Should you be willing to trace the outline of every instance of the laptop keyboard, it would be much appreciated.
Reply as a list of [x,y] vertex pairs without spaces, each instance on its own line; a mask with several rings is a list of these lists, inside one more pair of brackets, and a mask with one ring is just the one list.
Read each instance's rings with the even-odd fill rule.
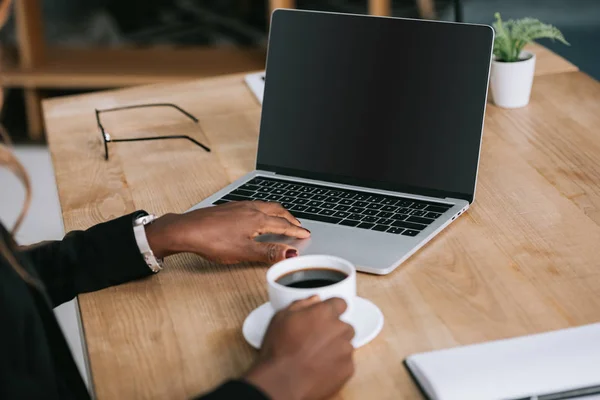
[[257,200],[279,202],[296,217],[311,220],[394,234],[413,236],[417,235],[453,205],[399,197],[387,196],[345,189],[331,188],[324,186],[260,177],[256,177],[213,203],[215,205],[236,201],[252,201]]

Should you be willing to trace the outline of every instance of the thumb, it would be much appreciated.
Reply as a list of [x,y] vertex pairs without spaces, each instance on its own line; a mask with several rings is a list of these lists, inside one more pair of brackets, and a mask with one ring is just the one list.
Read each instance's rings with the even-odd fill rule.
[[259,243],[255,242],[250,249],[248,256],[251,261],[271,263],[275,263],[288,258],[297,257],[299,253],[297,249],[288,245],[280,243]]

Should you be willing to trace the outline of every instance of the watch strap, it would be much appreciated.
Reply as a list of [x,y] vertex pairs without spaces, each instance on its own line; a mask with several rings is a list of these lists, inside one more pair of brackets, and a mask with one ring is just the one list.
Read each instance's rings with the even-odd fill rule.
[[156,258],[149,245],[146,234],[145,226],[152,223],[157,217],[152,214],[145,214],[147,215],[142,215],[135,219],[133,229],[135,238],[142,256],[150,269],[155,273],[159,272],[163,266],[163,260]]

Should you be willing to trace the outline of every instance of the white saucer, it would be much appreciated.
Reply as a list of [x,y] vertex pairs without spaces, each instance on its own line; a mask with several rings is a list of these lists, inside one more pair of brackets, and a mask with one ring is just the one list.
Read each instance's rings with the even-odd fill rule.
[[[382,329],[384,321],[384,316],[378,307],[370,301],[356,296],[354,303],[354,309],[348,321],[355,329],[355,336],[351,344],[356,348],[361,347],[368,343],[376,337]],[[250,313],[244,322],[243,327],[243,335],[247,342],[256,349],[260,349],[265,332],[275,312],[268,301],[257,308]]]

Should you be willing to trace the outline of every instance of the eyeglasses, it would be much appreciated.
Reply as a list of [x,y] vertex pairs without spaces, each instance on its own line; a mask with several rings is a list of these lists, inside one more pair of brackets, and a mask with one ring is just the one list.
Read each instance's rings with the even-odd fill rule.
[[210,153],[211,149],[194,139],[186,135],[179,135],[159,136],[149,137],[113,139],[103,126],[100,119],[100,114],[102,113],[118,111],[138,108],[157,107],[171,107],[179,111],[197,124],[199,123],[198,119],[188,112],[174,104],[168,103],[154,103],[152,104],[144,104],[127,106],[100,110],[95,109],[97,124],[101,134],[104,145],[105,155],[105,160],[109,160],[108,143],[111,142],[126,142],[171,139],[185,139],[192,142],[206,151]]

